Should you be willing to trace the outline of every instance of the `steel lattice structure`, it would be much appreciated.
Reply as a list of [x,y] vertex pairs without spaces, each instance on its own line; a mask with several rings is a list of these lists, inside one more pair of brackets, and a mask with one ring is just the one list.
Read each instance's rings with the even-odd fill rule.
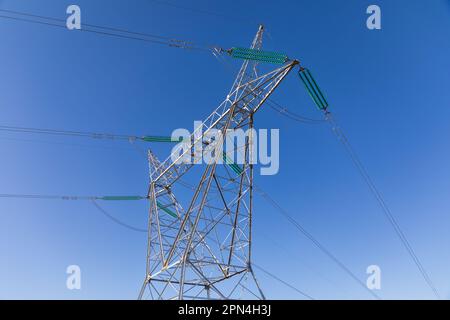
[[[252,268],[251,257],[253,205],[253,162],[249,161],[252,156],[253,137],[250,133],[240,145],[234,146],[244,157],[244,164],[223,165],[216,162],[202,166],[181,161],[186,154],[195,153],[195,145],[207,146],[210,142],[208,133],[213,129],[221,130],[223,143],[227,129],[254,129],[254,115],[294,66],[299,62],[295,60],[285,62],[282,66],[263,74],[258,74],[258,62],[245,60],[226,99],[214,110],[192,134],[190,144],[193,148],[185,149],[179,148],[172,151],[172,155],[163,162],[158,161],[154,154],[149,152],[150,175],[151,179],[148,194],[150,204],[148,224],[148,247],[146,263],[146,274],[139,296],[139,300],[148,297],[154,299],[265,299],[264,295],[259,286]],[[189,196],[183,189],[183,198],[179,198],[178,185],[182,183],[182,178],[189,177],[189,181],[198,181],[197,185],[193,186]],[[261,50],[264,29],[261,25],[250,47],[255,50]]]

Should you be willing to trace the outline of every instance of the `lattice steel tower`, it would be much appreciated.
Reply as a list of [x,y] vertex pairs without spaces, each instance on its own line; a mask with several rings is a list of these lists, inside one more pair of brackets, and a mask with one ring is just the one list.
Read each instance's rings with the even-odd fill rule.
[[[155,299],[265,299],[252,270],[251,257],[253,206],[253,166],[252,162],[254,137],[250,133],[243,141],[235,143],[235,148],[244,159],[243,164],[232,163],[233,155],[224,154],[225,164],[212,163],[203,165],[179,162],[187,155],[196,155],[196,146],[207,147],[211,142],[209,133],[214,129],[220,130],[223,140],[228,129],[252,129],[254,125],[254,115],[285,77],[299,61],[287,59],[275,69],[260,75],[258,71],[259,62],[248,57],[244,61],[229,93],[226,98],[203,122],[192,134],[190,144],[193,148],[175,148],[169,158],[161,162],[149,151],[150,175],[151,179],[148,193],[150,204],[148,226],[148,249],[146,263],[146,274],[138,299],[148,298]],[[251,46],[251,50],[261,50],[264,27],[260,26]]]

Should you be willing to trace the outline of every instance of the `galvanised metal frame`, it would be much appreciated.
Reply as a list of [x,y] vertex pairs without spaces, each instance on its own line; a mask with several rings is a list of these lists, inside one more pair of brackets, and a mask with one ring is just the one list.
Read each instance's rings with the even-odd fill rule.
[[[236,149],[244,153],[244,161],[237,174],[227,166],[216,162],[202,166],[191,163],[180,163],[184,156],[194,152],[196,145],[209,145],[208,134],[212,128],[221,130],[222,138],[218,143],[223,143],[227,129],[253,129],[253,115],[273,92],[298,61],[288,61],[283,66],[259,76],[257,69],[258,63],[245,60],[231,89],[225,100],[214,110],[191,136],[191,148],[185,149],[181,146],[173,150],[171,156],[162,163],[149,151],[149,163],[151,171],[151,180],[148,193],[150,204],[148,224],[148,247],[146,263],[146,274],[138,299],[148,298],[157,299],[265,299],[251,266],[252,221],[253,215],[253,163],[249,161],[252,154],[253,136],[247,136],[243,145],[235,145]],[[184,175],[192,175],[189,180],[198,179],[198,185],[191,189],[192,194],[186,210],[181,206],[182,201],[174,195]],[[261,50],[264,27],[260,26],[252,44],[251,49]]]

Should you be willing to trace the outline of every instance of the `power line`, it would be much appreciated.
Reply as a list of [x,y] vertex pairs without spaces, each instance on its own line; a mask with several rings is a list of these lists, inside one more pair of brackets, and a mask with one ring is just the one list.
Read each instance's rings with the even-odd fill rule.
[[105,133],[86,132],[78,131],[61,130],[49,129],[36,128],[13,126],[6,126],[0,125],[0,131],[19,133],[41,134],[50,135],[74,136],[77,137],[86,137],[98,139],[123,140],[136,140],[140,138],[133,135],[121,135]]
[[[85,32],[121,38],[135,40],[174,47],[191,50],[208,51],[212,50],[208,47],[195,45],[192,41],[181,40],[164,36],[133,31],[112,27],[107,27],[91,24],[83,23],[81,29],[76,31]],[[62,28],[67,29],[65,20],[57,18],[17,11],[12,10],[0,9],[0,12],[10,15],[0,15],[0,18],[18,21],[38,24]]]
[[[331,285],[336,288],[340,291],[345,291],[349,293],[347,287],[343,287],[339,285],[333,280],[326,276],[316,268],[309,264],[304,260],[303,259],[301,263],[300,264],[310,272],[314,274],[318,277],[327,282]],[[260,230],[258,230],[258,235],[259,233],[260,237],[272,243],[272,244],[277,250],[281,250],[283,252],[283,256],[289,260],[292,260],[292,255],[286,246],[276,241],[268,234]]]
[[0,194],[0,198],[7,198],[30,199],[38,199],[61,200],[89,200],[93,201],[97,200],[110,201],[136,201],[148,199],[147,196],[90,196],[66,195],[54,195],[32,194]]
[[310,233],[302,226],[270,196],[260,188],[254,185],[255,190],[284,217],[296,228],[305,236],[321,251],[326,255],[358,284],[367,291],[375,298],[379,300],[381,299],[375,292],[371,290],[342,262],[324,246]]
[[[118,219],[112,215],[102,207],[98,203],[96,200],[103,200],[105,197],[93,196],[84,196],[42,195],[16,194],[0,194],[0,198],[7,198],[30,199],[38,199],[61,200],[87,200],[91,202],[96,209],[113,222],[119,225],[132,231],[143,233],[149,232],[145,229],[138,228],[130,225]],[[252,262],[252,265],[272,278],[297,292],[303,296],[311,300],[315,300],[311,296],[290,284],[279,278],[270,272],[266,270],[260,266]]]
[[61,195],[51,195],[31,194],[0,194],[0,198],[6,198],[27,199],[38,199],[59,200],[70,200],[74,201],[79,200],[100,200],[101,198],[102,197],[92,196],[83,196]]
[[[168,43],[160,41],[147,39],[143,38],[134,37],[117,34],[92,30],[86,29],[81,29],[77,31],[79,31],[99,34],[103,35],[107,35],[122,38],[124,38],[149,42],[160,44],[167,45]],[[0,15],[0,18],[14,20],[18,21],[38,24],[50,26],[58,27],[66,29],[66,25],[60,25],[55,23],[44,21],[39,21],[25,18]]]
[[[115,223],[130,230],[143,233],[148,231],[145,229],[141,229],[130,225],[116,218],[99,205],[97,201],[104,200],[113,199],[117,197],[88,196],[61,195],[53,195],[31,194],[0,194],[0,198],[23,199],[29,199],[52,200],[57,200],[80,201],[90,201],[98,211],[102,213],[106,217]],[[147,197],[139,197],[144,199]],[[124,197],[129,199],[131,197]],[[123,198],[122,196],[118,198]]]
[[7,132],[16,133],[37,134],[50,135],[63,136],[82,137],[94,139],[99,140],[99,139],[106,140],[123,140],[132,141],[159,142],[177,142],[180,140],[173,139],[168,136],[154,136],[146,135],[142,136],[132,135],[123,135],[107,133],[89,132],[51,129],[35,128],[27,127],[9,126],[0,125],[0,131]]
[[98,210],[100,212],[106,217],[115,223],[121,226],[136,232],[145,233],[147,233],[147,231],[148,230],[135,227],[123,222],[115,217],[109,213],[94,200],[91,200],[91,202]]
[[385,216],[391,225],[418,269],[421,275],[436,297],[440,300],[440,295],[434,284],[426,271],[407,238],[390,209],[387,205],[383,197],[375,185],[373,181],[354,150],[340,126],[336,122],[330,113],[326,113],[326,119],[331,126],[333,132],[342,144],[349,155],[355,167],[369,188],[370,191],[373,195],[381,208]]
[[297,292],[303,296],[310,300],[315,300],[315,299],[306,293],[290,284],[287,282],[281,279],[272,273],[257,265],[253,262],[252,261],[252,266],[256,267],[258,269],[264,273],[272,278],[288,287]]
[[279,113],[284,116],[298,122],[310,124],[318,124],[326,122],[325,120],[319,119],[315,119],[306,117],[292,112],[275,101],[273,99],[269,98],[266,102],[269,106],[271,108]]
[[[89,132],[71,131],[44,129],[28,128],[20,127],[0,126],[0,130],[3,130],[15,132],[50,134],[75,136],[100,138],[117,139],[126,139],[133,142],[138,137],[134,136],[121,135],[103,134]],[[356,281],[365,288],[367,288],[351,271],[322,245],[308,232],[301,226],[290,216],[267,194],[255,186],[256,190],[268,201],[276,208],[298,229],[322,251],[328,256]],[[7,198],[23,198],[46,199],[77,200],[89,200],[93,201],[98,200],[102,200],[102,197],[57,196],[36,195],[10,194],[0,194],[0,197]],[[376,296],[371,290],[370,293]],[[132,136],[133,140],[129,139]]]
[[[120,32],[123,33],[127,33],[133,35],[143,36],[148,37],[164,40],[172,40],[172,38],[164,36],[157,35],[146,33],[130,31],[131,30],[117,28],[113,27],[109,27],[86,23],[82,23],[82,26],[86,26],[101,29]],[[4,9],[0,9],[0,12],[3,12],[18,15],[35,18],[53,21],[63,23],[65,26],[66,21],[63,19],[34,14],[28,13],[12,10]]]
[[[129,148],[123,147],[117,145],[111,146],[92,144],[83,144],[64,142],[53,141],[33,139],[13,138],[8,137],[0,136],[0,140],[4,141],[21,142],[44,144],[59,146],[79,147],[84,148],[102,149],[109,150],[129,150]],[[130,142],[130,144],[134,145],[136,144],[134,144]]]
[[365,283],[360,280],[351,270],[324,246],[310,233],[302,226],[285,210],[268,194],[255,184],[253,189],[258,193],[278,211],[281,215],[304,235],[309,240],[320,250],[332,260],[338,266],[346,273],[360,286],[369,292],[375,299],[381,300],[381,298],[373,291],[368,288]]
[[327,110],[328,104],[325,97],[308,69],[301,68],[299,72],[299,76],[317,107],[325,113],[325,119],[330,125],[333,132],[342,144],[349,155],[353,164],[369,188],[370,191],[377,201],[387,219],[404,246],[427,284],[432,290],[435,296],[440,299],[439,293],[408,240],[386,203],[382,195],[376,187],[367,171],[349,142],[343,131],[333,118],[332,114]]
[[[81,29],[81,31],[137,40],[155,43],[188,49],[193,49],[210,50],[205,48],[195,47],[190,42],[178,40],[168,39],[164,37],[128,31],[115,28],[102,27],[94,25],[90,25],[86,24],[86,26],[105,30],[109,31],[101,31],[90,29]],[[8,131],[31,133],[39,133],[65,135],[80,136],[86,136],[98,138],[119,139],[143,139],[135,136],[109,135],[90,133],[70,132],[66,131],[48,130],[28,128],[15,129],[11,127],[3,128],[4,131]],[[9,19],[65,28],[65,25],[47,21],[65,22],[64,20],[60,19],[10,11],[12,13],[23,17],[15,17],[0,15],[0,18]],[[60,198],[66,200],[74,200],[81,199],[80,197],[52,196],[22,195],[22,198],[42,198],[51,199]],[[426,279],[431,282],[412,249],[405,237],[404,241],[411,255],[416,258],[416,263]],[[314,243],[325,252],[351,275],[359,281],[355,276],[330,253],[318,243]],[[293,220],[292,222],[310,239],[314,242],[314,238]],[[315,120],[297,116],[295,119],[305,121],[314,122]],[[84,197],[85,200],[91,200],[95,202],[96,198]],[[44,21],[29,19],[30,17],[48,20]],[[392,216],[391,223],[399,228]],[[115,32],[122,32],[126,34],[113,33]],[[151,36],[159,40],[150,39]],[[400,229],[400,236],[404,236]],[[0,195],[4,197],[13,195]],[[7,12],[7,10],[0,10],[0,11]],[[24,18],[23,16],[29,17]]]
[[[178,141],[166,136],[146,136],[126,135],[122,135],[107,133],[73,131],[49,129],[9,126],[0,126],[0,131],[18,133],[43,134],[80,137],[85,137],[95,139],[104,139],[116,141],[123,141],[127,140],[134,148],[138,152],[147,159],[147,154],[134,143],[135,141],[158,142],[180,142]],[[48,143],[52,143],[54,142],[32,140],[0,138],[0,139],[4,139],[16,141],[37,142]],[[195,187],[180,179],[180,185],[195,191]],[[56,143],[59,144],[72,146],[91,147],[95,146]]]

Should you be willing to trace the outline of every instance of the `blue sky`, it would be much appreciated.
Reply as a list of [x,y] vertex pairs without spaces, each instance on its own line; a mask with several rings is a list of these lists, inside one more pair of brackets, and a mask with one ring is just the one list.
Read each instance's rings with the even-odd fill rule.
[[[375,181],[443,297],[450,298],[449,266],[450,220],[449,120],[450,46],[450,3],[446,1],[327,0],[274,2],[270,1],[171,1],[176,4],[217,12],[220,16],[185,10],[148,0],[106,1],[77,0],[84,22],[188,39],[198,43],[217,44],[225,47],[248,46],[260,21],[266,25],[268,33],[264,40],[264,49],[285,52],[311,69],[327,95],[331,108]],[[231,86],[234,75],[211,55],[122,39],[0,19],[0,87],[1,125],[144,135],[168,135],[176,128],[191,128],[194,120],[203,119],[220,103]],[[301,124],[281,116],[269,108],[262,108],[255,119],[258,128],[280,128],[280,173],[274,176],[257,176],[255,181],[365,282],[367,265],[377,264],[382,269],[382,288],[378,293],[383,299],[434,297],[328,126]],[[117,299],[136,299],[145,270],[146,234],[127,230],[105,218],[89,202],[67,201],[0,199],[0,298]],[[146,193],[148,175],[146,158],[129,143],[2,133],[0,137],[0,193],[91,195]],[[372,298],[258,196],[255,201],[254,261],[317,299],[365,299]],[[275,94],[274,99],[294,112],[310,117],[321,117],[293,72]],[[0,0],[0,7],[65,19],[66,7],[74,1],[43,0],[39,1]],[[134,226],[146,228],[146,203],[103,205],[108,212]],[[269,298],[300,299],[297,293],[257,271],[262,287]],[[382,9],[382,31],[371,31],[366,28],[366,7],[377,3]],[[72,291],[66,289],[66,266],[78,264],[82,271],[82,290]],[[165,158],[171,150],[167,146],[150,145],[160,158]],[[229,60],[236,72],[240,63]],[[143,151],[148,145],[138,144]]]

